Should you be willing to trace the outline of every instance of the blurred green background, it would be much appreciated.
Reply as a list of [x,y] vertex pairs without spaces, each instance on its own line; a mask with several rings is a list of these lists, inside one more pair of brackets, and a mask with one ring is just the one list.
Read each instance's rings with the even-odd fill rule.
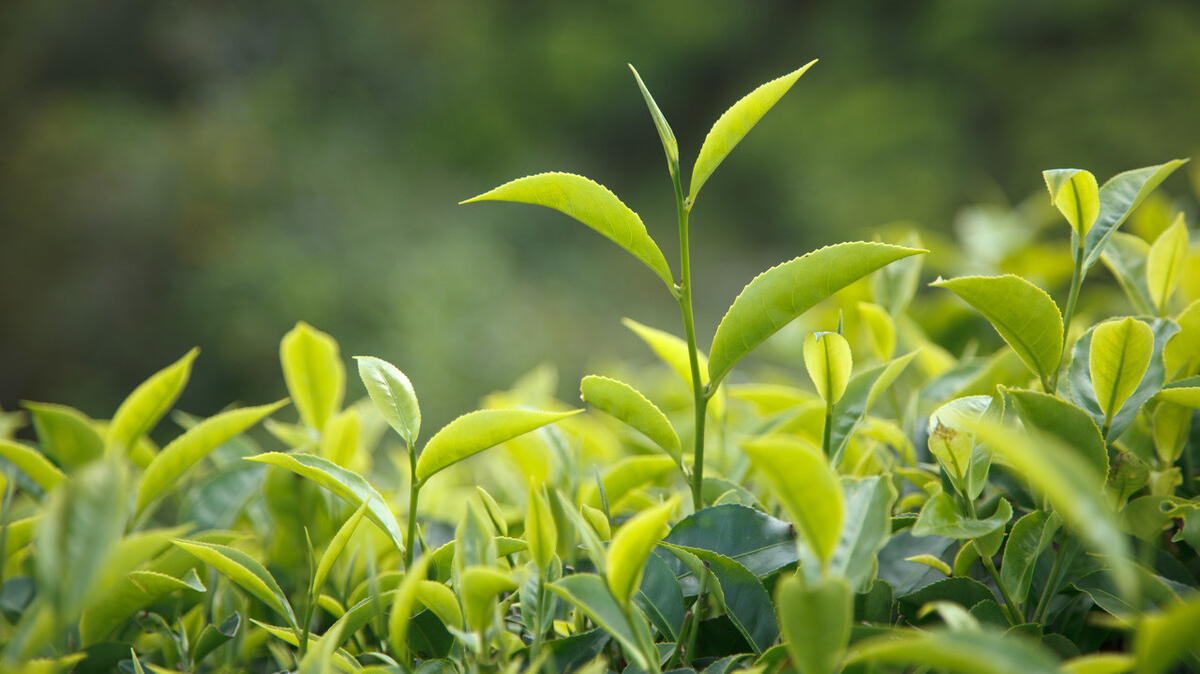
[[[706,185],[692,219],[701,344],[742,285],[762,268],[825,244],[862,237],[897,219],[948,232],[963,205],[1016,202],[1042,190],[1041,169],[1074,165],[1099,176],[1200,152],[1200,3],[1195,0],[853,0],[842,2],[700,0],[363,2],[122,0],[7,0],[0,12],[0,406],[11,409],[23,399],[62,402],[106,419],[131,387],[196,344],[203,351],[182,407],[206,415],[235,399],[255,403],[283,396],[277,341],[299,319],[335,335],[347,356],[372,353],[409,373],[433,428],[544,360],[560,365],[562,395],[571,396],[584,369],[607,358],[645,358],[644,348],[618,322],[623,315],[678,333],[678,310],[654,276],[601,237],[555,213],[516,204],[455,205],[508,179],[549,169],[582,173],[610,187],[643,218],[671,261],[677,259],[673,197],[657,137],[626,63],[635,64],[673,125],[688,167],[713,119],[751,87],[821,58]],[[1186,191],[1186,177],[1172,177],[1168,191]],[[349,397],[363,394],[352,373]]]

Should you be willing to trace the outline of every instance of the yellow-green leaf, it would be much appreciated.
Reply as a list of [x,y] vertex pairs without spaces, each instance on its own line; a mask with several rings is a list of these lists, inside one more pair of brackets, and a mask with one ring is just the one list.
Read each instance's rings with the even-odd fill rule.
[[1131,317],[1105,322],[1095,328],[1092,339],[1089,360],[1092,384],[1097,402],[1108,419],[1114,416],[1137,388],[1150,363],[1154,345],[1154,333],[1148,325]]
[[1072,658],[1063,662],[1061,668],[1065,674],[1123,674],[1133,670],[1137,662],[1135,658],[1124,653],[1112,653],[1102,652]]
[[1100,211],[1099,188],[1094,175],[1087,171],[1076,169],[1056,169],[1044,171],[1043,175],[1053,203],[1064,216],[1075,232],[1080,236],[1085,236],[1096,221]]
[[406,375],[390,363],[376,357],[358,356],[356,359],[360,376],[374,405],[387,422],[410,447],[416,443],[420,431],[421,415],[415,390]]
[[896,347],[896,328],[894,320],[887,310],[877,304],[866,302],[859,302],[856,307],[866,329],[869,341],[876,357],[881,361],[887,361],[891,359]]
[[518,585],[509,574],[491,567],[477,565],[465,569],[461,575],[459,585],[467,626],[471,630],[482,630],[491,625],[496,594],[517,589]]
[[579,175],[564,173],[543,173],[514,180],[461,203],[470,203],[478,201],[506,201],[540,205],[557,210],[575,219],[600,233],[642,261],[670,288],[674,287],[671,271],[659,247],[648,234],[640,217],[607,188]]
[[546,569],[554,556],[558,536],[556,523],[549,505],[543,495],[542,488],[538,486],[529,489],[525,521],[524,537],[528,545],[532,557],[539,569]]
[[1138,662],[1137,674],[1161,674],[1173,666],[1187,650],[1196,648],[1196,637],[1200,632],[1200,600],[1192,596],[1188,601],[1168,607],[1164,612],[1155,612],[1144,617],[1138,626],[1132,649]]
[[1179,283],[1187,257],[1189,248],[1189,237],[1182,212],[1180,213],[1172,225],[1159,236],[1150,247],[1146,264],[1146,279],[1152,301],[1156,309],[1162,310]]
[[[609,468],[601,480],[610,508],[615,508],[622,498],[637,488],[653,481],[675,470],[677,464],[668,457],[657,455],[637,455],[622,458]],[[599,490],[592,482],[583,489],[583,502],[594,507],[601,505]]]
[[676,179],[679,169],[679,154],[677,141],[670,126],[633,65],[628,64],[634,75],[640,90],[650,112],[651,116],[662,142],[672,176]]
[[1163,356],[1167,381],[1174,381],[1200,373],[1200,299],[1194,301],[1174,319],[1182,329],[1168,341],[1163,351]]
[[340,356],[340,349],[333,337],[301,321],[282,338],[280,346],[280,356],[283,373],[287,388],[304,424],[318,431],[322,430],[328,418],[341,409],[345,391],[345,368]]
[[223,545],[178,539],[173,539],[173,543],[196,557],[221,573],[272,609],[287,618],[291,627],[297,625],[295,616],[285,595],[273,577],[262,564],[241,550]]
[[[665,363],[691,388],[692,378],[688,345],[684,340],[671,333],[644,325],[628,318],[623,318],[622,323],[633,332],[654,351],[656,356]],[[719,420],[723,415],[725,402],[723,391],[718,390],[709,402],[708,410]],[[699,377],[701,386],[706,386],[709,382],[707,356],[701,351],[697,351]]]
[[1200,409],[1200,386],[1179,386],[1161,389],[1156,395],[1156,399],[1160,401],[1171,403],[1194,409]]
[[680,498],[676,495],[667,501],[644,511],[627,521],[614,535],[606,554],[607,583],[614,596],[627,607],[636,590],[640,584],[647,558],[657,544],[668,532],[667,523]]
[[1109,240],[1128,216],[1173,172],[1189,160],[1185,159],[1175,159],[1162,164],[1123,172],[1109,179],[1099,190],[1100,212],[1095,224],[1087,234],[1084,246],[1084,268],[1090,268],[1098,260]]
[[953,571],[949,565],[938,557],[927,553],[905,558],[905,561],[924,565],[939,571],[948,577],[953,575]]
[[853,363],[849,344],[842,335],[832,332],[811,333],[805,337],[803,349],[803,356],[806,368],[818,393],[828,406],[838,402],[844,394],[850,378]]
[[106,443],[106,449],[119,452],[128,452],[140,437],[151,430],[174,404],[189,379],[192,365],[199,352],[199,348],[193,348],[179,360],[153,375],[137,387],[122,403],[114,415],[108,427]]
[[518,409],[479,410],[459,417],[440,430],[427,442],[416,464],[416,479],[423,482],[438,472],[466,458],[523,434],[573,415],[581,411],[554,412]]
[[364,503],[368,504],[367,516],[383,530],[398,550],[404,551],[403,536],[400,527],[383,497],[360,475],[337,465],[321,457],[299,453],[286,454],[277,452],[268,452],[245,459],[287,469],[313,481],[333,492],[357,508]]
[[418,601],[435,614],[446,626],[458,629],[463,629],[463,617],[458,600],[451,588],[445,585],[432,580],[421,580],[417,587],[416,594]]
[[[1190,435],[1194,411],[1188,407],[1167,401],[1161,401],[1153,413],[1153,436],[1156,453],[1164,466],[1171,466],[1179,459]],[[1197,407],[1200,408],[1200,389],[1197,390]]]
[[750,439],[742,444],[753,465],[771,486],[776,496],[808,544],[823,562],[828,562],[835,552],[840,535],[845,511],[843,492],[826,458],[819,448],[796,437],[776,435]]
[[140,513],[178,477],[220,445],[241,433],[286,404],[287,399],[270,404],[227,411],[213,416],[197,424],[164,447],[154,458],[147,467],[138,486],[135,511]]
[[798,674],[835,674],[841,670],[840,663],[850,637],[854,608],[853,594],[844,579],[836,577],[823,578],[815,585],[806,584],[796,573],[781,580],[776,591],[776,609],[787,649]]
[[720,116],[708,133],[703,143],[692,172],[688,202],[692,204],[701,188],[717,167],[762,117],[817,60],[813,60],[797,70],[761,85],[737,102]]
[[66,479],[61,470],[40,453],[32,448],[10,440],[0,439],[0,455],[26,474],[44,490],[49,491]]
[[744,356],[792,320],[847,285],[894,261],[927,251],[873,242],[852,242],[825,247],[769,269],[752,280],[737,297],[717,328],[709,354],[708,372],[712,382],[719,383]]
[[105,440],[95,429],[95,423],[81,412],[68,406],[43,403],[24,402],[23,406],[30,412],[34,428],[44,453],[54,459],[67,470],[73,470],[87,463],[103,454]]
[[1059,365],[1063,347],[1063,320],[1057,306],[1047,293],[1023,278],[1011,274],[993,277],[964,277],[935,281],[931,285],[948,289],[956,294],[986,318],[1032,372],[1044,381],[1049,380]]
[[623,382],[605,377],[590,375],[583,378],[581,385],[581,393],[584,401],[624,422],[650,439],[677,462],[681,461],[681,448],[679,439],[674,429],[661,410],[634,388]]
[[343,524],[325,549],[318,563],[310,589],[310,594],[315,597],[319,594],[336,560],[344,550],[351,536],[367,511],[369,502],[365,501],[359,507]]
[[397,649],[407,642],[407,631],[415,602],[421,582],[425,580],[432,559],[432,555],[422,555],[405,574],[392,598],[391,608],[388,623],[388,635],[392,648]]
[[845,664],[855,664],[864,662],[883,663],[931,668],[937,671],[966,674],[1059,674],[1057,659],[1037,642],[1025,640],[997,632],[968,630],[946,631],[895,630],[886,634],[857,642],[849,649]]

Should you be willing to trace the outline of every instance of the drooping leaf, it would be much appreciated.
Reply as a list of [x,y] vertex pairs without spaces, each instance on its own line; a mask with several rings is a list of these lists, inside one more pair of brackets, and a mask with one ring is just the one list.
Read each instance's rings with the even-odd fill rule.
[[1106,444],[1095,421],[1086,411],[1071,403],[1051,395],[1031,390],[1005,389],[1005,394],[1013,401],[1015,409],[1023,422],[1060,438],[1102,474],[1108,475],[1109,463]]
[[340,350],[335,338],[301,321],[281,339],[280,356],[284,378],[292,401],[300,415],[302,423],[320,432],[329,418],[341,409],[345,392],[345,368],[340,356]]
[[1154,333],[1148,325],[1131,317],[1120,320],[1105,321],[1093,329],[1089,359],[1092,387],[1101,411],[1106,415],[1106,421],[1117,413],[1137,388],[1148,368],[1154,348]]
[[282,400],[275,403],[227,411],[206,419],[190,429],[165,446],[147,467],[138,485],[135,512],[140,513],[176,479],[216,448],[241,433],[286,404],[288,400]]
[[1186,161],[1186,159],[1175,159],[1160,165],[1126,171],[1109,179],[1099,190],[1100,210],[1096,223],[1087,233],[1084,245],[1084,269],[1089,268],[1095,264],[1112,235],[1124,221],[1161,182]]
[[641,582],[646,560],[657,544],[669,531],[667,522],[679,502],[678,495],[665,502],[637,514],[618,529],[607,549],[606,578],[610,589],[619,602],[627,606]]
[[679,152],[677,142],[672,130],[639,74],[632,64],[628,64],[634,75],[639,88],[650,112],[652,119],[664,148],[669,168],[673,178],[678,178],[679,164]]
[[[689,351],[687,342],[671,333],[644,325],[628,318],[624,318],[621,323],[631,330],[653,350],[656,356],[671,368],[690,389],[692,380]],[[725,392],[718,389],[709,402],[708,409],[714,417],[719,419],[723,417],[725,404]],[[698,371],[701,386],[707,386],[709,382],[709,374],[708,357],[701,351],[697,351]]]
[[193,362],[199,353],[199,348],[194,348],[179,360],[153,375],[137,387],[122,403],[114,415],[108,427],[106,442],[106,450],[128,453],[142,435],[150,431],[175,403],[189,379]]
[[769,269],[752,280],[737,297],[717,328],[709,355],[708,372],[711,382],[719,383],[744,356],[789,322],[845,286],[894,261],[926,251],[879,243],[853,242],[825,247]]
[[1150,247],[1146,264],[1146,280],[1154,306],[1158,310],[1163,310],[1179,282],[1183,272],[1189,249],[1189,237],[1182,212],[1180,213],[1172,225],[1159,236]]
[[627,612],[609,590],[604,580],[597,575],[586,573],[576,573],[556,582],[548,587],[568,602],[582,610],[596,625],[615,638],[620,643],[628,657],[643,671],[650,671],[650,658],[642,645],[650,640],[649,627],[637,611]]
[[853,363],[849,343],[842,335],[830,332],[811,333],[804,338],[803,355],[806,368],[819,396],[829,405],[837,403],[843,396],[850,379]]
[[1023,603],[1029,592],[1038,558],[1051,544],[1060,522],[1059,518],[1047,515],[1044,511],[1036,510],[1022,517],[1014,524],[1005,545],[1001,568],[1001,580],[1018,603]]
[[790,575],[779,582],[776,592],[776,605],[787,648],[798,674],[836,674],[840,669],[840,664],[850,637],[853,614],[853,597],[849,587],[843,579],[836,577],[825,578],[816,585],[807,584],[797,575]]
[[34,428],[43,451],[60,465],[69,470],[74,470],[100,456],[104,449],[104,438],[95,430],[94,422],[78,410],[62,405],[43,403],[24,402],[23,406],[30,412]]
[[456,418],[436,433],[426,444],[417,461],[415,478],[423,483],[436,473],[462,460],[528,432],[576,414],[581,411],[553,412],[519,409],[491,409],[472,412]]
[[285,617],[293,628],[297,626],[296,618],[285,595],[274,578],[261,563],[241,550],[227,546],[192,540],[174,539],[173,543],[218,571],[276,612]]
[[584,401],[624,422],[650,439],[677,462],[681,461],[681,448],[679,439],[674,429],[661,410],[634,388],[620,381],[600,376],[590,375],[583,378],[581,385],[581,393]]
[[10,462],[25,474],[44,490],[49,491],[61,483],[65,478],[61,470],[57,467],[43,455],[34,449],[14,441],[0,438],[0,456]]
[[375,407],[387,422],[409,446],[415,445],[419,434],[421,419],[421,415],[415,390],[406,375],[393,365],[381,359],[367,356],[357,356],[359,374]]
[[1000,499],[995,514],[982,519],[972,519],[962,514],[951,496],[943,492],[933,497],[927,501],[912,529],[912,535],[920,537],[934,535],[957,539],[975,539],[986,535],[1004,526],[1013,516],[1012,506],[1005,499]]
[[338,495],[356,508],[367,503],[367,516],[383,530],[398,550],[404,551],[403,535],[399,525],[383,497],[360,475],[337,465],[321,457],[299,453],[286,454],[277,452],[268,452],[245,459],[286,469],[315,482]]
[[1032,372],[1044,381],[1049,380],[1058,367],[1063,347],[1063,320],[1057,306],[1047,293],[1023,278],[1009,274],[995,277],[965,277],[936,281],[930,284],[951,290],[986,318]]
[[1099,188],[1094,175],[1087,171],[1076,169],[1055,169],[1042,172],[1053,203],[1064,216],[1078,236],[1086,236],[1098,217],[1100,211]]
[[797,70],[762,85],[741,99],[720,116],[706,136],[692,171],[688,203],[693,204],[700,189],[722,161],[763,116],[817,60],[813,60]]
[[605,187],[579,175],[564,173],[543,173],[517,179],[461,203],[465,204],[480,201],[509,201],[543,206],[557,210],[577,220],[603,235],[643,262],[670,288],[674,287],[671,271],[659,247],[649,235],[640,217]]
[[[734,560],[706,549],[681,547],[665,544],[665,548],[673,554],[682,551],[694,556],[715,579],[715,585],[710,578],[710,588],[728,617],[758,655],[770,647],[779,636],[779,629],[770,597],[763,585],[748,569]],[[692,569],[695,576],[704,569]]]
[[742,446],[761,476],[766,478],[776,496],[803,535],[804,539],[822,561],[826,563],[832,558],[840,536],[844,514],[844,499],[841,488],[826,458],[819,449],[797,438],[785,436],[766,436],[743,442]]
[[1048,651],[1032,642],[990,631],[932,631],[898,630],[885,635],[858,642],[849,649],[845,662],[849,664],[868,662],[932,667],[940,671],[967,674],[1059,674],[1058,663]]

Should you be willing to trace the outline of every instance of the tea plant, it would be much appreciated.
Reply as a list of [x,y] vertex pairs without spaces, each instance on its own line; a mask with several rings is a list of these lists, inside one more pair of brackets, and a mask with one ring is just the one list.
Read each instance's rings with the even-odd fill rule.
[[[1168,672],[1200,667],[1193,636],[1200,633],[1200,500],[1194,474],[1200,443],[1200,283],[1185,218],[1140,214],[1147,240],[1119,229],[1182,160],[1119,174],[1101,186],[1086,170],[1047,170],[1044,183],[1071,232],[1070,247],[1015,247],[1007,259],[972,260],[966,247],[958,262],[1066,269],[1065,310],[1026,273],[941,277],[919,294],[924,248],[914,232],[900,245],[865,242],[836,244],[784,262],[752,279],[722,318],[706,355],[697,346],[688,220],[699,191],[727,154],[802,75],[807,66],[752,91],[718,119],[700,147],[685,193],[676,138],[639,76],[634,75],[665,149],[676,199],[680,254],[678,281],[641,219],[606,189],[583,177],[554,172],[519,179],[470,200],[518,201],[558,209],[610,238],[653,271],[679,305],[683,337],[626,320],[663,366],[584,376],[579,389],[592,414],[555,400],[555,374],[541,367],[423,440],[417,389],[398,367],[372,356],[355,359],[365,396],[348,406],[345,362],[333,337],[301,322],[282,338],[279,358],[289,399],[197,417],[173,409],[190,376],[196,350],[147,379],[104,422],[62,405],[27,402],[23,413],[0,413],[3,503],[0,519],[0,671],[47,672],[663,672],[830,674],[836,672]],[[987,222],[1002,239],[1033,241],[1037,218],[1018,212]],[[971,345],[957,357],[940,344],[929,310],[970,332]],[[1102,261],[1125,297],[1115,302],[1083,282]],[[150,438],[173,435],[159,425],[169,414],[180,430],[161,448]],[[766,343],[754,366],[735,367]]]

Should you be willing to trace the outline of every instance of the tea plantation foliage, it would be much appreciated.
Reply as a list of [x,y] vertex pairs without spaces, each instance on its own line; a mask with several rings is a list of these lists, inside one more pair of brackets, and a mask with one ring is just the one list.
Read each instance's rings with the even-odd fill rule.
[[[1053,672],[1158,674],[1200,666],[1195,635],[1200,635],[1200,499],[1195,475],[1200,443],[1200,288],[1186,220],[1153,201],[1137,213],[1136,234],[1120,229],[1183,159],[1121,173],[1102,183],[1078,168],[1044,172],[1063,244],[1047,245],[997,219],[977,263],[1005,256],[1011,272],[921,282],[923,258],[940,252],[912,231],[895,243],[851,242],[819,249],[764,271],[734,300],[707,349],[698,347],[693,315],[688,216],[719,163],[810,66],[751,91],[713,124],[685,183],[675,136],[640,78],[636,78],[663,144],[676,196],[681,259],[672,267],[636,213],[601,185],[574,174],[546,173],[515,180],[468,201],[518,201],[553,208],[596,230],[644,263],[681,309],[655,326],[624,322],[662,366],[629,365],[581,380],[582,402],[557,400],[554,370],[541,367],[436,432],[422,427],[418,390],[396,365],[369,356],[345,360],[334,337],[302,322],[282,338],[279,355],[289,399],[231,407],[204,419],[173,409],[198,361],[195,349],[146,380],[103,421],[61,405],[31,402],[0,417],[3,499],[0,538],[0,670],[19,672],[705,672]],[[976,316],[960,356],[930,340],[922,326],[966,307]],[[1069,295],[1053,298],[1037,285],[1058,268],[1070,273]],[[1099,266],[1118,281],[1122,297],[1087,282]]]

